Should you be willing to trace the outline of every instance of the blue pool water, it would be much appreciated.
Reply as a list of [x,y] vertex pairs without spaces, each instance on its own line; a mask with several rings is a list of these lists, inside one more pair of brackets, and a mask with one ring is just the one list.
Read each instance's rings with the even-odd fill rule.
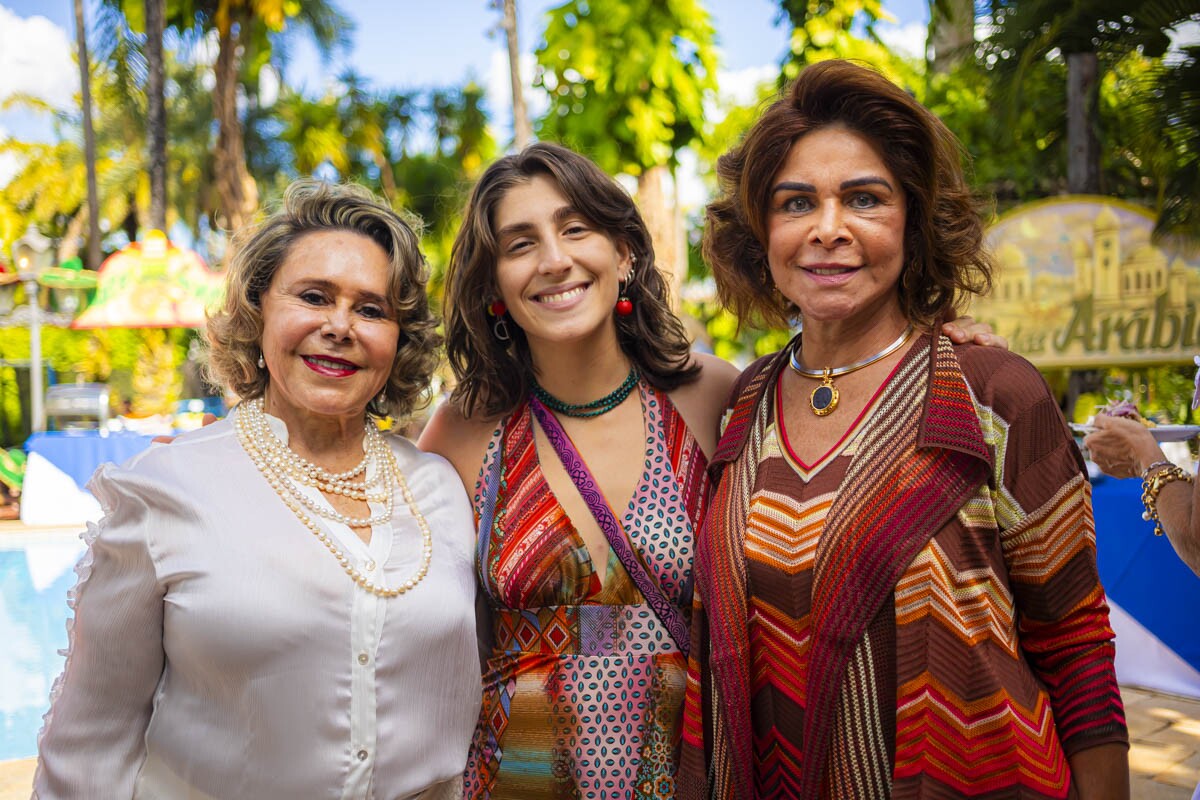
[[76,583],[74,566],[84,549],[77,529],[30,533],[0,532],[0,761],[36,755],[36,737],[48,706],[51,686],[61,671],[64,659],[58,652],[67,646],[66,621],[70,612],[66,602],[67,591]]

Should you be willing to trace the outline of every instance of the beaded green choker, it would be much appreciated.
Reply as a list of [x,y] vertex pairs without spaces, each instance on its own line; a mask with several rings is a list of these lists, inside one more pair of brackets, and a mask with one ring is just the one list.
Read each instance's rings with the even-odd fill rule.
[[532,390],[536,398],[553,411],[570,417],[587,418],[603,415],[621,404],[629,395],[638,382],[638,374],[636,368],[632,368],[622,384],[609,394],[594,401],[578,404],[569,404],[551,395],[535,381]]

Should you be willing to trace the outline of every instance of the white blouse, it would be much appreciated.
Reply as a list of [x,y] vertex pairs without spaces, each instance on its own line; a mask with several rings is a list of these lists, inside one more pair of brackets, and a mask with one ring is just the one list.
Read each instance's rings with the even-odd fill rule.
[[[90,547],[78,568],[70,651],[40,738],[35,798],[176,798],[254,800],[305,798],[398,800],[403,797],[455,797],[480,703],[480,675],[475,642],[472,511],[456,473],[446,461],[394,436],[387,437],[434,537],[429,574],[415,589],[394,599],[382,599],[357,587],[324,545],[297,520],[243,451],[230,419],[149,450],[121,467],[103,465],[89,484],[107,515],[86,534]],[[361,570],[390,588],[410,578],[420,561],[421,533],[404,500],[397,496],[392,522],[374,526],[369,546],[343,525],[320,520]],[[268,418],[282,439],[287,431],[278,419]]]

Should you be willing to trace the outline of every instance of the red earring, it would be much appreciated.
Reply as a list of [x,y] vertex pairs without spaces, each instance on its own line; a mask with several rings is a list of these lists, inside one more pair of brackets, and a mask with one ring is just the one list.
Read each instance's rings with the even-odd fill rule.
[[619,297],[615,307],[616,315],[626,317],[631,315],[634,309],[632,300],[627,296],[628,288],[631,286],[635,276],[634,268],[637,264],[635,255],[631,260],[630,270],[625,279],[619,281]]
[[487,308],[488,314],[494,318],[493,327],[493,332],[496,338],[502,342],[507,342],[512,338],[507,327],[507,321],[504,315],[507,310],[506,304],[502,300],[498,299],[490,303]]

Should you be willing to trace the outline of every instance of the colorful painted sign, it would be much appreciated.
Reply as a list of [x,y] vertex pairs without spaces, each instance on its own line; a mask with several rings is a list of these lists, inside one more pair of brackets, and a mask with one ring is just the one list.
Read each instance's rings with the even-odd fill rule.
[[1154,217],[1145,209],[1113,198],[1079,195],[1036,201],[1005,214],[989,230],[988,241],[998,267],[991,295],[971,303],[968,313],[987,322],[1008,339],[1012,348],[1041,368],[1062,367],[1082,368],[1154,363],[1190,363],[1200,350],[1200,257],[1186,255],[1180,247],[1151,243]]
[[175,247],[161,232],[151,231],[143,242],[133,243],[107,258],[98,271],[98,285],[95,300],[73,324],[73,328],[130,327],[201,327],[205,326],[205,311],[220,301],[223,289],[222,275],[210,271],[195,252]]

